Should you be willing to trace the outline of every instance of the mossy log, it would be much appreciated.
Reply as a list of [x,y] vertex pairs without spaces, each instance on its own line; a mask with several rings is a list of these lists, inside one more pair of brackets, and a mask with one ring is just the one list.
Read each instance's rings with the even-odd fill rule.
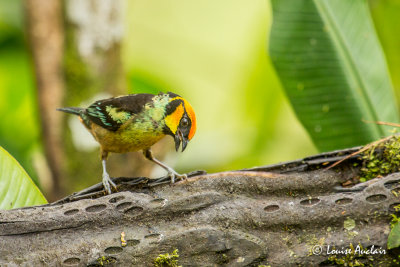
[[[13,264],[25,266],[88,266],[110,265],[115,266],[153,266],[155,260],[160,254],[171,253],[178,248],[178,264],[184,266],[257,266],[261,265],[282,266],[308,266],[341,264],[341,260],[376,266],[390,266],[399,260],[395,250],[385,250],[390,227],[391,214],[400,200],[395,191],[400,188],[400,174],[396,173],[359,184],[349,188],[342,187],[343,183],[356,175],[359,171],[354,163],[362,158],[356,155],[332,169],[326,170],[327,163],[332,163],[357,150],[356,148],[321,154],[292,162],[251,169],[210,174],[195,172],[185,181],[170,184],[167,177],[154,180],[143,178],[115,178],[119,192],[104,196],[101,183],[49,205],[0,212],[0,265]],[[375,248],[387,254],[357,256],[328,254],[328,248],[345,249],[359,244],[365,249]],[[323,251],[317,251],[320,245]]]

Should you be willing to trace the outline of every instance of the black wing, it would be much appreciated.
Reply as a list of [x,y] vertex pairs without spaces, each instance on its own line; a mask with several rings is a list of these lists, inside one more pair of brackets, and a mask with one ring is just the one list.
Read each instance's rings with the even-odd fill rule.
[[89,120],[98,125],[109,130],[113,131],[117,131],[120,127],[124,123],[131,118],[136,114],[140,113],[143,109],[146,103],[151,102],[154,95],[150,94],[134,94],[130,95],[123,96],[107,99],[97,101],[91,105],[87,108],[85,113]]

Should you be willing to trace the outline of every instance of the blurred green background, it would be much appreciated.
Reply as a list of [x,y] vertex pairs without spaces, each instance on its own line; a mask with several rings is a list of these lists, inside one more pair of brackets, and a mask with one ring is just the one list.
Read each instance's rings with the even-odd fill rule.
[[[125,1],[124,13],[124,34],[122,48],[122,57],[129,93],[148,92],[155,93],[154,84],[164,91],[173,91],[185,97],[195,109],[198,123],[196,135],[185,152],[176,157],[176,168],[179,172],[202,169],[212,172],[239,169],[297,159],[317,152],[308,135],[296,118],[286,98],[269,59],[267,47],[272,15],[269,1],[263,0],[246,1],[242,0],[198,1],[176,0],[166,1],[162,0],[144,1]],[[0,144],[14,156],[35,180],[43,171],[44,161],[33,67],[26,35],[22,0],[0,0]],[[385,52],[398,99],[400,94],[400,37],[398,33],[400,8],[400,2],[395,0],[371,0],[369,3],[377,32]]]

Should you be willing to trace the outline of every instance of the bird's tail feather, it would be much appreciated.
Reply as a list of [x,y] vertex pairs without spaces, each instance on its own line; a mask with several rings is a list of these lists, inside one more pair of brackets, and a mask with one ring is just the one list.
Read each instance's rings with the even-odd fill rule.
[[59,108],[56,110],[60,111],[76,115],[80,115],[80,113],[83,109],[82,108],[72,107],[68,107],[64,108]]

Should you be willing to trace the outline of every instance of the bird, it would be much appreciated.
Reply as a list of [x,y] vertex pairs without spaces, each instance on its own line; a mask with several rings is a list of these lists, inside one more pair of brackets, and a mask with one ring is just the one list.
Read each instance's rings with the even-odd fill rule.
[[196,118],[195,113],[190,103],[179,95],[171,92],[165,93],[161,92],[157,94],[151,94],[145,93],[124,95],[96,101],[86,108],[74,107],[63,107],[56,110],[76,115],[82,123],[100,145],[100,156],[103,170],[102,181],[105,191],[111,195],[111,185],[116,191],[116,184],[111,180],[107,170],[106,163],[109,153],[123,153],[142,150],[144,157],[160,166],[167,171],[172,183],[177,179],[186,179],[187,175],[178,173],[172,168],[155,158],[150,147],[156,143],[164,137],[168,135],[173,137],[175,144],[175,148],[177,152],[182,144],[182,153],[186,148],[188,143],[193,137],[196,131]]

